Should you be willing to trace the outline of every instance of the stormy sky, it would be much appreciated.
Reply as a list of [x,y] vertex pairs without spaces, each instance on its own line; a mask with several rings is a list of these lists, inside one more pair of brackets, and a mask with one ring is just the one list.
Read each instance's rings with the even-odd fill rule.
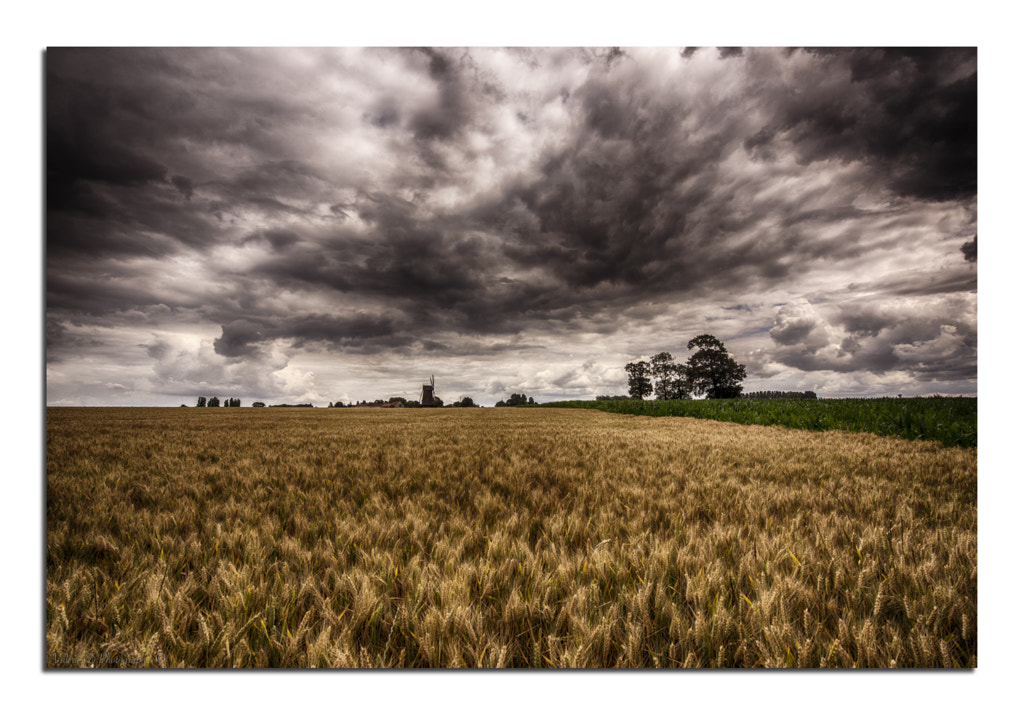
[[977,53],[975,49],[678,48],[548,49],[48,49],[44,56],[46,404],[54,405],[193,405],[198,395],[277,403],[414,398],[432,373],[446,403],[468,395],[484,405],[522,391],[540,401],[626,393],[625,363],[666,350],[683,363],[689,338],[711,332],[747,367],[746,390],[813,390],[824,396],[977,394]]

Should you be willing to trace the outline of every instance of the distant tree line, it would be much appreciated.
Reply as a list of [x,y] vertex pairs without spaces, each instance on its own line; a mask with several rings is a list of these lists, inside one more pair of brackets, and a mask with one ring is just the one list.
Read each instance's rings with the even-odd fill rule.
[[494,407],[510,407],[524,405],[531,405],[536,404],[533,397],[527,397],[525,394],[513,393],[507,400],[503,400],[496,403]]
[[687,345],[688,350],[696,350],[684,364],[675,363],[672,355],[667,352],[658,353],[648,361],[641,360],[625,365],[629,387],[629,396],[633,399],[644,399],[653,393],[657,400],[689,399],[693,396],[705,396],[710,399],[736,398],[742,394],[742,380],[746,378],[746,368],[731,357],[721,341],[709,334],[702,334],[690,340]]
[[[395,396],[386,400],[382,399],[377,399],[371,402],[357,401],[346,404],[342,401],[332,402],[327,406],[330,408],[339,408],[350,407],[397,404],[407,408],[415,408],[423,406],[419,400],[413,400]],[[438,407],[445,406],[442,399],[434,395],[434,405]]]
[[[214,396],[209,398],[200,396],[197,400],[196,407],[242,407],[241,399],[237,398],[232,398],[226,399],[222,402],[218,397]],[[272,405],[272,407],[314,407],[309,403],[301,405]],[[254,401],[251,406],[256,408],[267,407],[266,403],[259,401]]]
[[[209,398],[201,396],[197,398],[196,407],[221,407],[221,402],[219,398],[215,396]],[[236,398],[225,399],[223,406],[228,407],[241,407],[241,399]]]
[[[396,396],[387,400],[379,399],[369,402],[359,402],[346,404],[340,401],[328,404],[332,408],[385,405],[394,405],[409,408],[418,408],[423,406],[419,400],[412,400]],[[455,401],[446,407],[480,407],[475,402],[472,397],[464,396],[459,400]],[[435,407],[445,407],[443,400],[435,395],[433,398]]]
[[814,391],[806,391],[802,392],[794,391],[757,391],[748,393],[742,395],[743,398],[750,399],[809,399],[814,400],[818,398]]
[[634,399],[628,395],[617,395],[613,396],[607,395],[598,395],[594,400],[601,401],[620,401]]

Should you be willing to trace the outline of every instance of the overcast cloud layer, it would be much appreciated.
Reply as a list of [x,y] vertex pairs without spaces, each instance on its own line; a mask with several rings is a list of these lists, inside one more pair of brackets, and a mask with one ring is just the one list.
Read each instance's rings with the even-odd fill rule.
[[625,363],[666,349],[683,362],[689,338],[710,331],[748,368],[747,390],[814,390],[824,396],[903,394],[977,394],[977,56],[975,50],[641,49],[472,49],[203,50],[51,49],[46,53],[46,311],[48,404],[194,404],[198,395],[276,402],[330,402],[418,395],[421,383],[435,373],[438,394],[449,402],[468,395],[484,405],[523,391],[541,401],[626,392]]

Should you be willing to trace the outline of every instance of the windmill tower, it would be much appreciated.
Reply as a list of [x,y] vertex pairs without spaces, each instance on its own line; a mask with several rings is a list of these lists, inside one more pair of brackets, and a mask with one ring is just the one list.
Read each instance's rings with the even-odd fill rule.
[[425,406],[434,407],[434,376],[432,375],[430,379],[430,383],[422,385],[421,398],[421,406]]

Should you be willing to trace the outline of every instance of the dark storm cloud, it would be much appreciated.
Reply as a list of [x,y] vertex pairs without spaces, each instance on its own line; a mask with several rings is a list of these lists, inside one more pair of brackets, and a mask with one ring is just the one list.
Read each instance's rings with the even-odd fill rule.
[[[446,309],[466,304],[485,292],[484,278],[489,268],[481,241],[471,234],[446,232],[441,221],[420,221],[413,217],[415,206],[408,202],[390,197],[363,197],[356,204],[355,210],[362,221],[372,228],[371,236],[362,238],[351,234],[327,234],[311,238],[291,248],[286,256],[269,260],[254,267],[253,274],[286,284],[292,283],[369,295],[384,299],[428,301],[431,307]],[[285,234],[289,238],[297,234]]]
[[259,324],[246,320],[236,320],[222,327],[222,335],[214,341],[214,351],[218,354],[230,358],[234,358],[254,355],[256,351],[254,344],[263,341],[266,337]]
[[753,152],[781,134],[795,148],[802,163],[825,159],[868,161],[898,195],[936,201],[969,198],[976,192],[977,162],[977,58],[976,49],[883,49],[814,50],[819,61],[818,74],[795,92],[774,92],[764,100],[771,106],[772,120],[746,143]]
[[[504,246],[504,255],[526,267],[550,266],[571,288],[620,283],[653,293],[695,289],[708,280],[721,281],[727,273],[744,282],[751,273],[782,279],[801,266],[801,260],[833,253],[837,246],[801,239],[798,233],[765,237],[737,252],[724,252],[713,244],[721,236],[738,235],[764,213],[757,203],[745,207],[737,194],[713,197],[720,162],[741,142],[750,149],[775,143],[780,132],[795,146],[803,162],[835,157],[847,162],[855,158],[880,159],[895,191],[931,197],[965,196],[973,187],[948,172],[941,173],[956,191],[940,191],[934,186],[935,162],[959,166],[959,176],[975,171],[970,161],[975,140],[963,128],[961,118],[974,112],[973,96],[960,94],[962,87],[943,92],[934,73],[914,82],[923,101],[949,107],[949,128],[938,118],[907,118],[891,107],[844,106],[836,103],[849,78],[816,94],[812,85],[805,98],[793,103],[773,98],[784,94],[775,85],[764,103],[779,124],[749,136],[741,119],[712,108],[704,119],[718,129],[699,143],[688,141],[679,120],[698,110],[689,102],[647,90],[643,73],[614,77],[594,72],[573,96],[585,129],[566,149],[550,156],[542,167],[543,177],[532,185],[513,187],[500,204],[483,210],[482,219],[514,226]],[[776,201],[769,210],[783,214],[782,227],[818,218],[822,222],[855,216],[859,211],[847,205],[809,212],[796,205],[787,208]],[[916,138],[917,148],[885,150],[874,137],[888,133]],[[824,69],[841,78],[851,71],[837,57]],[[947,160],[923,161],[945,149],[955,155]],[[836,241],[853,253],[860,249],[856,241]],[[930,121],[925,137],[917,138],[917,130]],[[776,152],[792,150],[782,144]],[[914,107],[912,100],[899,106]]]
[[184,196],[186,200],[191,200],[194,193],[194,188],[193,183],[190,178],[176,175],[170,178],[172,185]]
[[605,60],[606,66],[612,65],[615,61],[628,56],[627,52],[618,47],[614,47],[609,49],[605,55]]
[[[849,80],[805,86],[798,98],[772,85],[764,100],[774,120],[751,136],[738,118],[724,114],[728,106],[698,109],[693,101],[655,92],[651,77],[641,69],[622,65],[616,74],[608,66],[625,52],[609,51],[607,64],[595,66],[571,99],[583,123],[571,144],[547,157],[539,180],[512,189],[489,209],[477,210],[483,230],[514,219],[514,206],[523,205],[537,229],[503,236],[503,255],[525,267],[544,265],[565,279],[568,289],[620,282],[655,292],[674,286],[695,286],[708,277],[708,263],[716,265],[715,276],[761,262],[765,272],[781,279],[788,272],[775,261],[779,249],[807,250],[808,244],[763,246],[740,257],[716,253],[711,241],[749,226],[751,211],[740,212],[734,196],[710,197],[719,162],[741,142],[754,153],[784,135],[805,162],[826,157],[882,159],[894,190],[922,195],[962,195],[974,186],[956,177],[973,172],[972,101],[976,88],[966,79],[941,86],[953,60],[934,58],[914,62],[903,53],[838,52],[821,55],[819,71]],[[363,217],[376,223],[386,246],[374,256],[358,287],[434,291],[446,284],[441,300],[455,288],[482,290],[486,267],[475,264],[469,246],[452,244],[430,227],[414,226],[395,209],[400,201],[386,196],[384,209],[363,202]],[[493,83],[482,80],[469,54],[453,50],[409,51],[409,61],[435,85],[434,99],[414,110],[408,124],[415,138],[430,146],[455,140],[474,120],[477,105],[502,96]],[[247,202],[268,213],[303,215],[307,209],[283,202],[282,196],[319,195],[324,181],[315,168],[294,158],[256,164],[220,182],[223,209]],[[105,175],[81,169],[70,182],[110,181],[130,184],[163,179],[165,169],[151,158],[134,162],[102,147],[96,152],[122,169]],[[251,118],[244,114],[228,124],[270,125],[287,111],[287,101],[273,107],[267,99],[248,100],[241,109],[258,108]],[[134,113],[152,118],[148,105],[168,105],[152,87],[121,91]],[[701,110],[716,130],[699,142],[688,141],[679,120]],[[73,151],[61,150],[61,122],[52,121],[54,165],[78,164]],[[910,98],[889,89],[895,72],[914,74],[897,86],[910,91]],[[173,227],[162,224],[175,239],[188,242],[193,226]],[[192,181],[174,177],[174,185],[186,198],[193,195]],[[85,109],[86,115],[110,116],[114,108],[103,104]],[[723,58],[762,62],[726,48],[720,51]],[[841,99],[855,84],[879,83],[853,93],[854,100]],[[59,96],[85,97],[86,91],[54,90]],[[155,234],[161,228],[159,214],[144,227]],[[425,148],[435,168],[446,161]],[[956,54],[961,64],[972,60],[969,52]],[[110,132],[89,132],[88,123],[77,131],[89,136]],[[692,214],[711,206],[697,222]],[[947,188],[932,185],[940,175]],[[166,132],[166,122],[152,129]],[[955,165],[960,172],[940,171]],[[210,120],[194,120],[202,128]]]
[[462,74],[458,65],[459,60],[448,56],[444,50],[424,49],[420,51],[429,59],[428,70],[430,79],[436,84],[436,101],[416,112],[411,119],[411,125],[416,137],[422,140],[438,139],[449,140],[458,134],[471,117],[469,103],[462,85]]
[[479,126],[482,110],[506,99],[504,88],[475,62],[470,51],[458,49],[419,48],[415,50],[402,50],[399,54],[414,74],[423,73],[420,88],[428,90],[419,98],[413,99],[397,94],[383,96],[376,104],[373,112],[365,116],[375,126],[385,130],[404,129],[411,132],[419,162],[437,175],[421,176],[419,181],[429,188],[440,178],[449,176],[459,168],[451,165],[446,149],[461,142],[468,131]]
[[[51,49],[47,52],[46,153],[48,207],[59,209],[74,204],[76,189],[89,182],[129,187],[164,181],[168,170],[160,161],[147,153],[146,138],[164,131],[159,100],[168,96],[163,89],[144,81],[140,84],[124,81],[118,50]],[[145,78],[146,70],[153,69],[154,56],[149,53],[136,53],[134,57],[136,78]]]
[[387,316],[374,316],[361,313],[345,318],[319,314],[235,320],[222,326],[222,335],[213,342],[215,354],[230,358],[251,357],[259,355],[261,343],[284,337],[294,347],[301,347],[309,343],[325,343],[340,346],[354,345],[361,346],[372,345],[374,349],[406,345],[413,341],[410,337],[398,334],[397,319]]
[[[976,247],[949,216],[975,212],[977,71],[975,50],[786,50],[725,48],[483,51],[446,48],[386,50],[50,50],[47,54],[47,332],[56,347],[84,337],[63,332],[73,321],[136,326],[165,313],[201,319],[220,331],[203,359],[151,353],[163,372],[270,359],[271,345],[356,351],[484,351],[476,341],[537,331],[558,342],[581,333],[606,336],[655,319],[653,304],[716,301],[723,305],[816,276],[888,300],[976,291]],[[961,321],[929,315],[911,320],[877,306],[860,305],[856,310],[778,313],[742,330],[770,332],[776,364],[844,372],[913,368],[931,375],[914,341],[884,346],[881,339],[916,341],[937,350],[934,365],[970,364],[971,335]],[[862,271],[928,244],[955,255],[957,266],[907,271],[897,264],[867,276]],[[933,204],[947,225],[931,231]]]
[[160,300],[147,284],[144,275],[131,280],[110,280],[102,275],[103,268],[101,263],[97,272],[97,263],[87,264],[82,263],[80,273],[57,269],[48,271],[47,284],[47,310],[78,316],[88,316],[93,320],[121,312],[158,304]]
[[965,260],[972,263],[977,262],[977,235],[972,240],[963,244],[960,249],[964,256]]
[[600,74],[587,81],[574,96],[584,129],[567,148],[551,155],[541,167],[542,177],[532,184],[516,186],[496,203],[478,208],[481,221],[505,228],[504,255],[525,268],[545,267],[562,278],[569,291],[605,283],[626,284],[654,292],[664,291],[668,282],[680,287],[695,284],[703,274],[701,243],[715,227],[687,235],[688,214],[709,197],[707,185],[685,186],[685,182],[703,171],[711,178],[728,142],[717,137],[697,145],[680,140],[678,102],[637,91],[639,96],[623,93],[607,75]]
[[255,242],[265,242],[275,253],[286,251],[301,241],[302,237],[296,232],[292,230],[280,229],[269,229],[255,232],[243,238],[243,244]]
[[284,188],[286,195],[299,195],[316,190],[317,186],[323,183],[323,179],[315,168],[301,161],[293,160],[280,160],[267,162],[245,169],[234,176],[227,187],[236,192],[239,197],[262,197],[278,195]]

